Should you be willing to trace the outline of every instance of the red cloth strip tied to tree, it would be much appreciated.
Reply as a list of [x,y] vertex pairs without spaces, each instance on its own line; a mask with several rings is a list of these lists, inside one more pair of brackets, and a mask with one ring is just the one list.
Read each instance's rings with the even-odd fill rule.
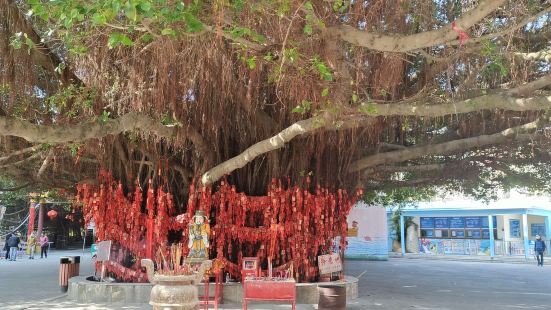
[[125,197],[122,186],[112,178],[108,172],[102,171],[99,177],[100,185],[79,184],[76,202],[82,206],[87,224],[93,219],[96,224],[98,240],[113,240],[115,254],[106,268],[118,278],[127,281],[141,282],[148,279],[139,264],[140,258],[153,257],[162,245],[168,245],[169,231],[178,231],[182,234],[180,240],[170,240],[187,244],[189,222],[196,210],[204,210],[211,220],[211,258],[215,257],[224,264],[225,271],[235,278],[240,279],[241,259],[246,256],[256,256],[260,258],[262,268],[267,270],[267,260],[271,258],[275,272],[284,272],[289,269],[294,270],[294,277],[299,281],[316,281],[318,276],[317,255],[333,253],[335,237],[340,239],[338,250],[345,251],[347,230],[346,217],[354,204],[362,193],[360,189],[350,197],[346,191],[340,189],[335,193],[317,185],[313,193],[297,186],[282,186],[281,181],[273,180],[268,188],[266,196],[250,196],[237,192],[234,186],[222,181],[214,193],[211,188],[197,188],[191,184],[185,213],[177,215],[171,194],[164,191],[162,187],[155,190],[150,182],[145,196],[139,185]]

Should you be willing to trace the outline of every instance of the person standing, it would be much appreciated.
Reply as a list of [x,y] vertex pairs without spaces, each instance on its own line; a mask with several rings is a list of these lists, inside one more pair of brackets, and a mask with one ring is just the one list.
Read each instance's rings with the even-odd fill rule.
[[9,259],[10,246],[9,248],[8,243],[8,242],[10,238],[13,234],[13,232],[11,232],[6,235],[4,247],[4,251],[6,251],[5,258],[6,260]]
[[546,249],[546,245],[544,241],[542,240],[540,235],[536,235],[536,239],[534,247],[534,251],[537,257],[538,265],[539,266],[543,267],[543,253],[544,253]]
[[10,247],[10,251],[9,255],[10,261],[16,261],[17,256],[18,252],[18,249],[20,241],[20,233],[19,233],[12,235],[8,241],[8,246]]
[[41,249],[41,257],[39,258],[47,258],[47,256],[48,244],[49,240],[45,233],[43,231],[41,238],[40,236],[39,242]]
[[28,240],[27,245],[29,248],[29,259],[34,259],[34,257],[36,246],[36,238],[34,232],[29,236]]

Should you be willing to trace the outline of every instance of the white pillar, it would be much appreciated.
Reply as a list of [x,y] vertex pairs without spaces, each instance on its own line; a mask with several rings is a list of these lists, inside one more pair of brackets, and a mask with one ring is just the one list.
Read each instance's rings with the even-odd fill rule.
[[402,215],[400,215],[400,227],[401,245],[401,249],[402,255],[405,255],[406,252],[405,247],[406,242],[405,237],[405,225],[404,216]]
[[488,221],[489,233],[490,251],[490,255],[492,259],[495,257],[495,247],[494,232],[493,217],[492,215],[488,215]]
[[525,213],[523,214],[522,215],[522,222],[524,245],[525,255],[525,259],[528,260],[529,256],[529,244],[528,229],[528,225],[527,214]]

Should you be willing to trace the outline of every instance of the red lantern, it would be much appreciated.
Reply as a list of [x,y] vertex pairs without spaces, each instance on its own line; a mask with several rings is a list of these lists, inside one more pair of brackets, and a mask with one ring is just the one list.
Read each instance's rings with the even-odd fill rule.
[[57,215],[57,211],[53,210],[50,210],[47,214],[47,215],[52,221]]

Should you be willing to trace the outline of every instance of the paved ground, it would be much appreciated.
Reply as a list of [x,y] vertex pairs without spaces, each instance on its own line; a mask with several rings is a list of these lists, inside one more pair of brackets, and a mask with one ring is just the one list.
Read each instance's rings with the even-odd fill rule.
[[485,309],[551,309],[551,266],[537,267],[534,261],[533,265],[500,263],[443,261],[442,260],[404,259],[395,258],[387,262],[354,262],[347,265],[349,274],[356,275],[366,272],[360,279],[358,304],[364,306],[359,309],[438,309],[442,310]]
[[[346,264],[347,274],[360,277],[359,299],[350,301],[347,308],[355,310],[366,309],[394,310],[399,309],[437,309],[441,310],[510,309],[551,309],[551,265],[540,269],[536,265],[480,262],[463,262],[438,260],[393,258],[386,262],[365,262],[353,261]],[[0,310],[31,309],[95,309],[99,310],[118,309],[151,309],[150,305],[132,305],[118,306],[97,304],[93,305],[79,305],[61,296],[57,281],[57,272],[59,257],[63,255],[80,255],[81,251],[54,253],[46,260],[10,262],[0,260]],[[254,304],[249,308],[254,310],[291,309],[289,305],[274,305]],[[92,269],[89,263],[89,255],[84,255],[80,274],[90,273]],[[315,305],[300,305],[297,310],[315,309]],[[224,305],[223,309],[241,309],[239,305]]]
[[[47,259],[40,259],[40,254],[36,255],[34,260],[29,260],[27,255],[20,259],[14,262],[0,259],[0,305],[15,305],[25,301],[34,302],[61,295],[58,279],[59,269],[59,258],[62,256],[81,256],[80,274],[91,274],[93,271],[89,252],[82,253],[82,250],[68,251],[59,251],[51,250]],[[1,310],[6,308],[0,307]]]

